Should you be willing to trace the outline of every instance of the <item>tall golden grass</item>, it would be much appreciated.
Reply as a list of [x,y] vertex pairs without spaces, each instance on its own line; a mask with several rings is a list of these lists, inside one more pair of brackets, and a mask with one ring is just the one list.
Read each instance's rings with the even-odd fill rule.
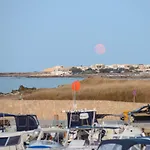
[[[150,98],[150,81],[148,80],[128,80],[112,79],[97,77],[90,77],[80,82],[81,84],[81,88],[79,92],[77,92],[77,99],[80,100],[110,100],[115,101],[132,102],[133,100],[133,95],[132,93],[135,88],[137,92],[136,101],[137,102],[148,103]],[[71,83],[70,85],[64,85],[57,88],[47,89],[39,89],[32,93],[28,95],[24,95],[24,99],[27,100],[46,100],[44,99],[51,100],[62,100],[66,99],[71,100],[73,96],[71,87]]]

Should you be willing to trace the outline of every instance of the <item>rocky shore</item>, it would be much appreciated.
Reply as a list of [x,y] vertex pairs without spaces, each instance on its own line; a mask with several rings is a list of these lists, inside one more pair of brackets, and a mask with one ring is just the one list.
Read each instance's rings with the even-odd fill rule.
[[19,77],[34,78],[44,78],[59,77],[82,77],[85,75],[62,75],[64,76],[60,75],[51,75],[50,73],[38,72],[25,72],[17,73],[19,72],[15,73],[16,72],[12,73],[0,73],[0,77]]
[[4,98],[7,97],[5,98],[16,99],[22,99],[22,95],[25,94],[29,94],[37,90],[35,87],[31,88],[26,87],[22,85],[19,86],[21,87],[17,88],[19,89],[13,90],[9,93],[4,93],[0,92],[0,98]]

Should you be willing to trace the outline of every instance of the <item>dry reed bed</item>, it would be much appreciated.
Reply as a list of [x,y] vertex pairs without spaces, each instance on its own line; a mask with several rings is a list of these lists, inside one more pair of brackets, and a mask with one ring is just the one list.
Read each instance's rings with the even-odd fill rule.
[[[148,80],[128,80],[110,79],[106,78],[106,79],[98,77],[91,77],[81,81],[81,87],[80,91],[77,94],[77,99],[84,100],[109,100],[118,101],[131,102],[133,99],[132,91],[136,88],[137,92],[136,102],[140,102],[147,103],[149,102],[150,94],[149,90],[150,88],[150,81]],[[34,92],[29,95],[24,95],[24,99],[29,100],[45,100],[43,99],[55,100],[72,99],[72,94],[71,85],[64,85],[57,88],[49,89],[40,89]]]
[[[48,120],[49,119],[53,119],[55,113],[59,115],[59,119],[65,119],[65,113],[62,113],[62,110],[70,110],[72,107],[73,101],[71,100],[29,100],[31,101],[25,100],[22,101],[18,100],[0,100],[0,108],[1,112],[12,113],[16,114],[20,113],[23,114],[35,114],[37,115],[39,119],[44,119]],[[78,99],[77,103],[78,109],[85,109],[83,108],[91,109],[96,108],[97,112],[100,113],[106,113],[119,114],[123,112],[124,111],[136,109],[144,105],[142,104],[144,103],[140,103],[120,102],[111,101],[91,100],[85,100],[79,101]]]

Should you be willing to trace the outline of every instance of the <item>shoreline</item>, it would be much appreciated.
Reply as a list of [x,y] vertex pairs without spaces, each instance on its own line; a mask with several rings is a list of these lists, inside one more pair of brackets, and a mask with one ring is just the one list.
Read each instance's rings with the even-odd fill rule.
[[[136,97],[136,102],[143,102],[141,103],[149,102],[149,98],[150,94],[148,90],[150,87],[150,79],[140,79],[142,80],[134,79],[112,79],[97,77],[89,77],[91,78],[86,78],[81,81],[81,88],[77,95],[77,99],[84,100],[89,100],[93,99],[97,100],[104,99],[102,100],[122,101],[130,102],[134,100],[133,94],[133,90],[135,90],[135,88],[137,92]],[[58,86],[54,88],[45,88],[27,87],[23,85],[21,85],[18,89],[14,90],[10,93],[5,94],[1,93],[0,94],[0,99],[14,99],[23,100],[21,99],[28,100],[45,100],[43,99],[52,100],[57,100],[72,99],[72,97],[71,82],[70,84],[66,84]],[[54,81],[56,80],[55,78]]]
[[16,77],[20,78],[18,77],[33,78],[61,78],[59,77],[63,78],[67,77],[68,78],[76,78],[83,77],[83,79],[85,75],[62,75],[64,76],[60,75],[52,75],[49,73],[38,72],[38,73],[31,72],[30,74],[30,72],[28,73],[24,72],[26,73],[0,73],[0,77]]
[[17,78],[85,78],[82,76],[0,76],[0,78],[7,77],[14,78],[12,77]]
[[24,78],[83,78],[96,77],[117,79],[150,79],[150,74],[144,75],[137,74],[131,73],[125,74],[127,73],[107,73],[91,74],[82,74],[66,75],[52,75],[48,73],[38,72],[34,73],[36,72],[27,72],[17,73],[13,72],[11,73],[0,73],[0,78],[3,77],[7,77]]

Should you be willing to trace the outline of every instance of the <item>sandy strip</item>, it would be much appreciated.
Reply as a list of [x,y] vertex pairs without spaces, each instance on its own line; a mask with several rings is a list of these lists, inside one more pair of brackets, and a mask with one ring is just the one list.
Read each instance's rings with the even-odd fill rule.
[[[72,107],[73,101],[71,100],[28,100],[22,100],[24,101],[16,100],[0,100],[0,108],[1,112],[12,113],[16,114],[20,113],[25,114],[35,114],[37,115],[39,119],[44,119],[46,120],[53,119],[55,113],[59,115],[59,119],[65,119],[65,113],[60,112],[63,110],[70,110]],[[147,104],[138,103],[120,102],[109,101],[95,100],[81,100],[76,102],[79,109],[84,109],[82,108],[91,109],[96,108],[96,110],[100,113],[108,113],[119,114],[124,111],[136,109]]]

